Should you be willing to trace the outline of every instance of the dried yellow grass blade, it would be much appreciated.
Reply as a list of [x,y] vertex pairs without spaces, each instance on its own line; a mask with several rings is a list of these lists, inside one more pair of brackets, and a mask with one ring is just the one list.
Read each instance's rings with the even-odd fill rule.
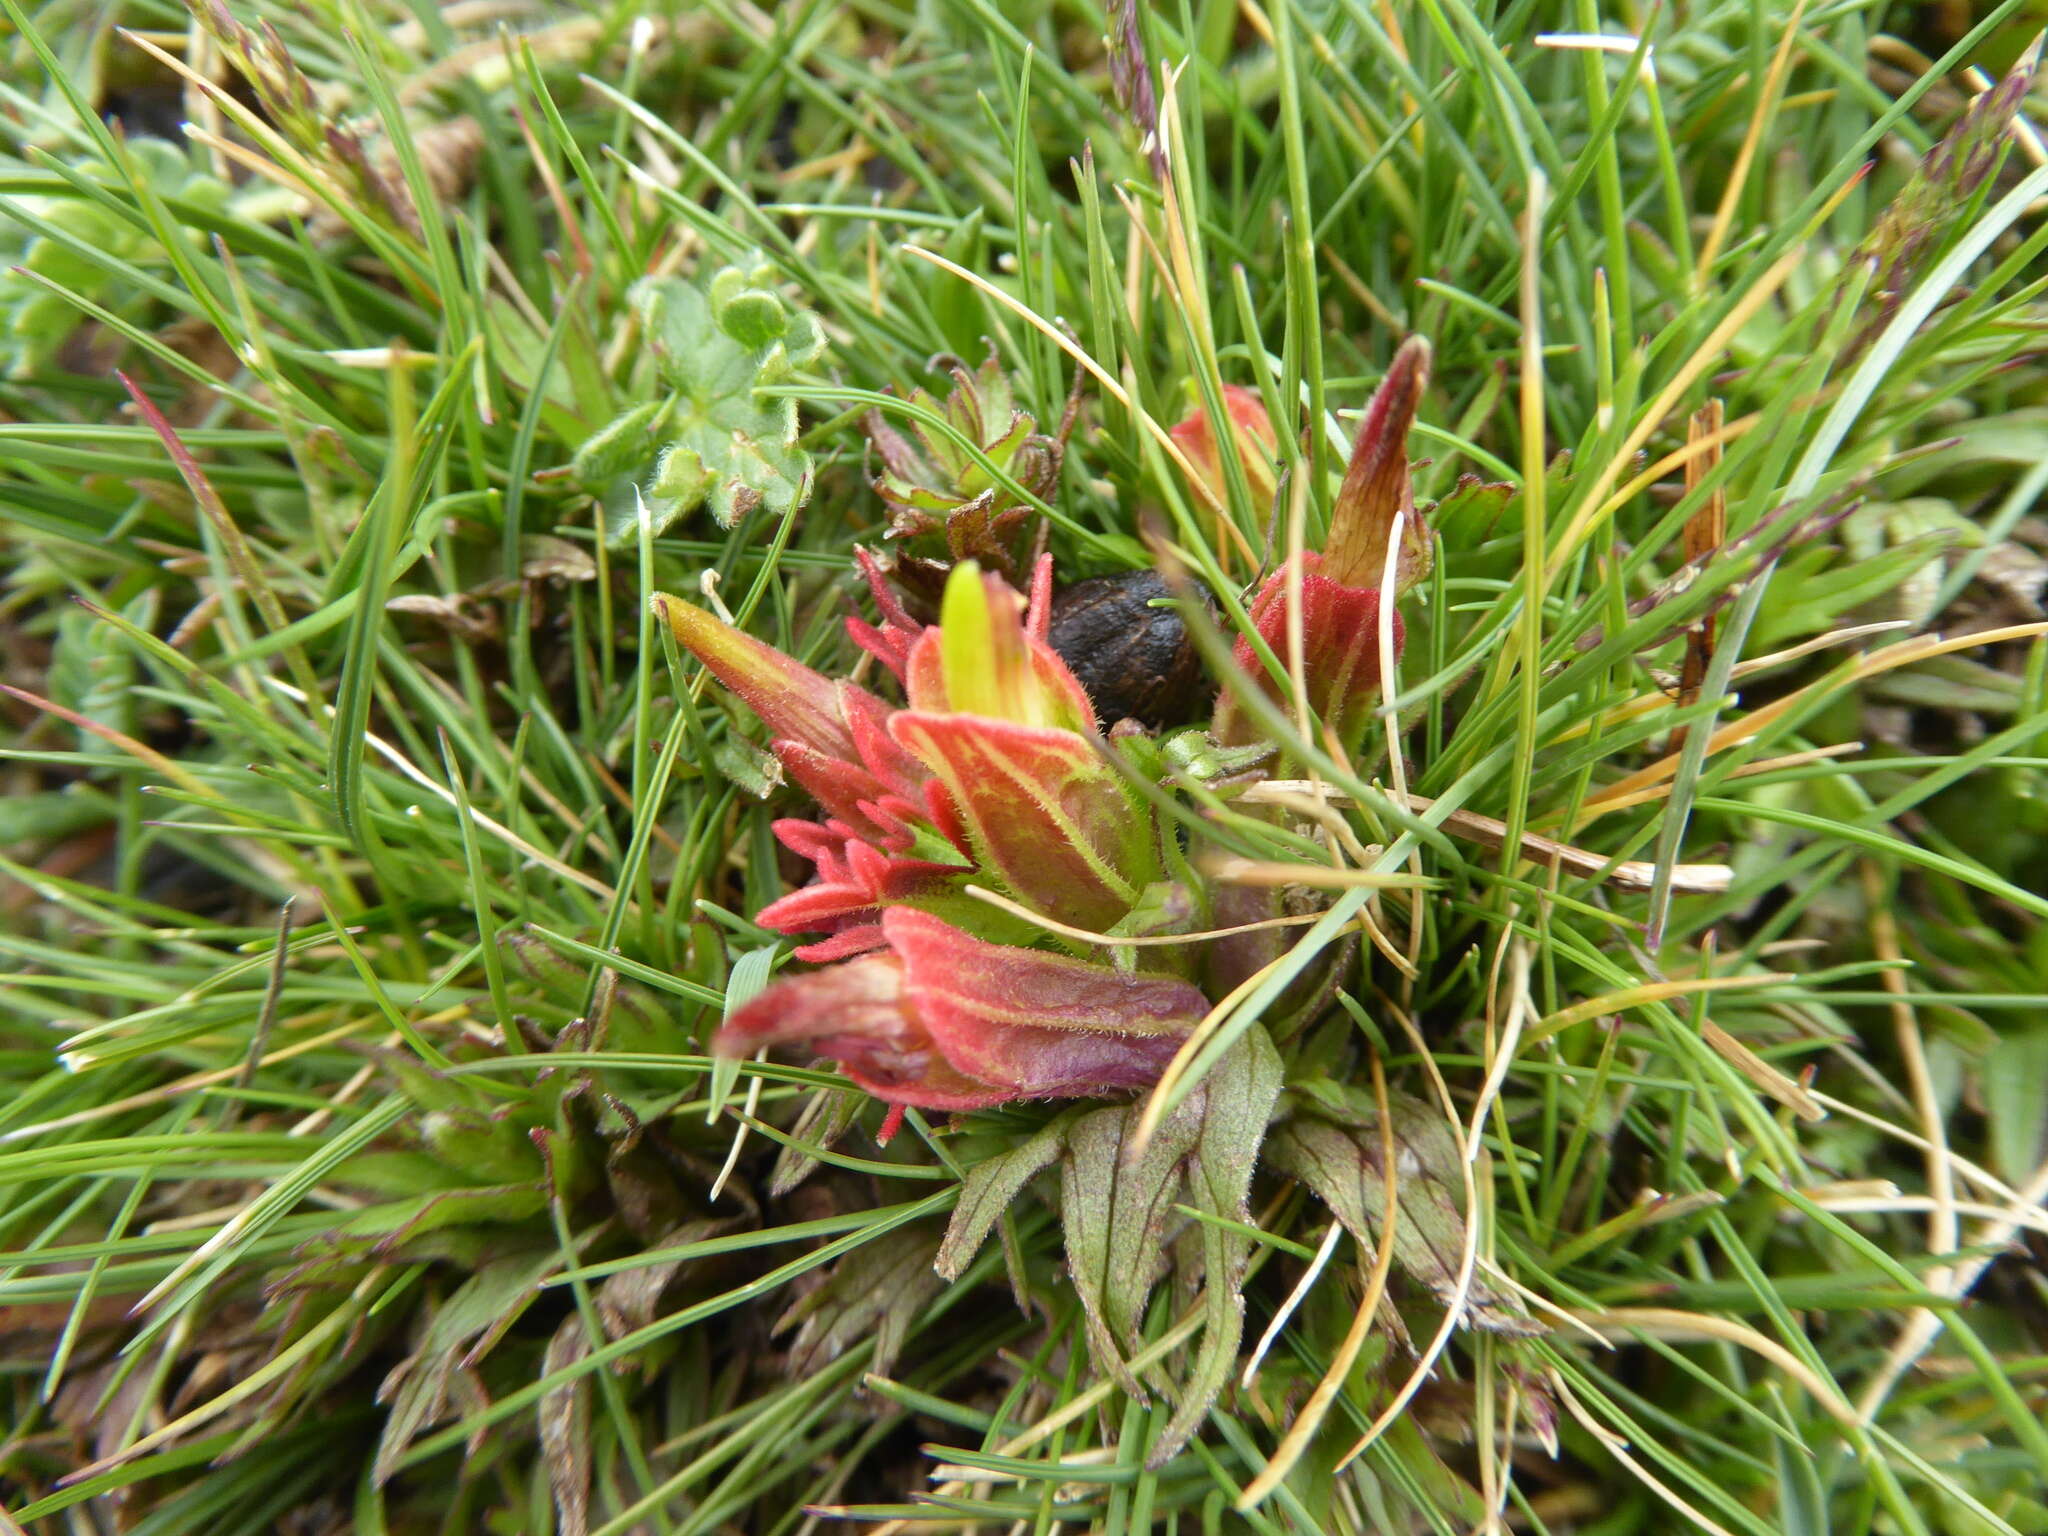
[[1128,1156],[1134,1158],[1142,1154],[1163,1117],[1173,1092],[1201,1049],[1243,998],[1247,996],[1284,962],[1287,956],[1283,953],[1255,971],[1224,997],[1200,1020],[1166,1067],[1147,1099],[1137,1127],[1131,1138]]
[[1319,920],[1322,914],[1315,912],[1272,918],[1232,927],[1193,932],[1122,936],[1084,929],[1058,921],[985,887],[969,884],[963,888],[964,894],[1031,923],[1049,932],[1081,942],[1112,947],[1176,946],[1219,939],[1262,930],[1309,924]]
[[1780,100],[1807,0],[1797,0],[1789,17],[1784,20],[1778,45],[1709,232],[1699,252],[1694,277],[1694,291],[1704,291],[1706,279],[1725,244],[1766,127]]
[[1801,1085],[1756,1054],[1752,1049],[1717,1024],[1709,1020],[1701,1028],[1702,1038],[1761,1092],[1794,1111],[1801,1119],[1811,1122],[1826,1119],[1826,1112]]
[[[1734,770],[1727,776],[1731,779],[1747,778],[1861,752],[1865,744],[1861,742],[1849,742],[1752,762]],[[1652,786],[1606,804],[1605,810],[1618,810],[1666,798],[1671,792],[1671,786],[1666,783]],[[1685,888],[1675,883],[1673,889],[1682,893]],[[1676,866],[1681,871],[1690,866]]]
[[[1602,876],[1621,889],[1649,890],[1654,879],[1654,865],[1648,861],[1626,860],[1610,864],[1609,856],[1563,843],[1537,833],[1525,831],[1520,837],[1521,856],[1541,865],[1555,864],[1586,877]],[[1351,805],[1351,798],[1312,781],[1275,780],[1252,786],[1241,798],[1249,802],[1283,804],[1291,797],[1315,794],[1329,804]],[[1454,810],[1441,821],[1442,830],[1494,849],[1502,846],[1508,833],[1504,822],[1475,812]],[[1684,894],[1710,894],[1728,890],[1734,877],[1732,867],[1722,864],[1685,864],[1674,867],[1673,889]],[[1431,796],[1395,794],[1415,811],[1427,811],[1438,803]],[[1349,880],[1346,884],[1364,884],[1363,880]],[[1297,883],[1318,883],[1303,877]],[[1309,867],[1286,865],[1289,869]]]
[[[2048,634],[2048,622],[2037,621],[1959,637],[1924,636],[1863,656],[1838,685],[1822,679],[1720,726],[1709,740],[1708,752],[1710,756],[1753,738],[1771,724],[1828,688],[1851,686],[1888,671],[1961,650]],[[1635,803],[1640,791],[1670,779],[1678,768],[1679,754],[1671,754],[1587,797],[1573,826],[1574,830],[1622,805]]]
[[[1558,543],[1546,571],[1545,588],[1560,573],[1592,530],[1627,502],[1634,489],[1617,496],[1608,494],[1618,479],[1704,372],[1717,363],[1733,339],[1773,297],[1793,272],[1805,263],[1806,247],[1803,239],[1775,262],[1740,299],[1714,331],[1708,335],[1641,416],[1637,425],[1600,470]],[[1861,175],[1849,179],[1828,201],[1809,228],[1819,228],[1862,181]]]
[[1402,872],[1385,872],[1323,866],[1289,861],[1270,861],[1226,856],[1209,858],[1202,863],[1202,871],[1223,884],[1268,888],[1295,885],[1335,889],[1411,889],[1432,887],[1442,882]]
[[1593,1310],[1575,1309],[1574,1315],[1613,1342],[1624,1342],[1629,1333],[1671,1342],[1715,1341],[1732,1344],[1770,1361],[1795,1381],[1838,1421],[1852,1429],[1862,1427],[1858,1415],[1839,1389],[1778,1342],[1747,1325],[1729,1319],[1675,1309],[1622,1307]]
[[1528,1032],[1530,1044],[1555,1035],[1568,1028],[1604,1014],[1614,1013],[1687,995],[1774,985],[1793,979],[1781,973],[1765,972],[1723,977],[1703,977],[1648,983],[1618,990],[1574,1004],[1542,1020]]

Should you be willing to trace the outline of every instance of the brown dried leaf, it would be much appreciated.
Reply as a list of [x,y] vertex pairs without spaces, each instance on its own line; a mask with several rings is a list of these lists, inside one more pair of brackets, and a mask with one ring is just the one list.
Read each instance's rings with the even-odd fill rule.
[[581,582],[596,580],[597,566],[592,554],[583,546],[557,536],[536,534],[523,537],[520,542],[521,576],[529,581],[547,579]]
[[[587,1536],[592,1467],[589,1427],[591,1381],[586,1373],[543,1394],[536,1406],[541,1451],[556,1505],[559,1536]],[[544,1353],[541,1372],[546,1376],[575,1365],[590,1354],[590,1343],[580,1314],[573,1312],[562,1321]]]
[[[608,1338],[615,1341],[654,1321],[662,1294],[691,1261],[682,1257],[620,1271],[606,1278],[592,1299],[605,1328]],[[735,1218],[707,1218],[682,1223],[650,1245],[650,1251],[681,1248],[719,1235],[740,1225]]]
[[407,594],[388,599],[386,611],[424,617],[439,623],[457,638],[470,643],[479,643],[497,639],[501,632],[499,614],[495,607],[478,601],[464,592],[443,597],[429,594]]
[[900,1230],[850,1253],[835,1264],[824,1283],[798,1299],[775,1323],[773,1331],[779,1334],[794,1326],[798,1330],[789,1350],[789,1371],[796,1377],[809,1375],[840,1356],[848,1348],[872,1336],[875,1346],[869,1369],[886,1376],[926,1303],[942,1288],[933,1264],[941,1236],[935,1226],[920,1225]]

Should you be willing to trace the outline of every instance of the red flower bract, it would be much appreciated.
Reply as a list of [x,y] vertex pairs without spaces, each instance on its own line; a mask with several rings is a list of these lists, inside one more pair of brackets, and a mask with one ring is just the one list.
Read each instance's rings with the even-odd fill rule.
[[[1312,553],[1301,556],[1300,602],[1305,690],[1310,708],[1345,742],[1354,741],[1379,698],[1381,687],[1380,589],[1347,585],[1324,574],[1325,558]],[[1290,657],[1288,573],[1284,568],[1265,579],[1248,612],[1260,636],[1286,666]],[[1285,707],[1291,701],[1286,687],[1269,677],[1249,640],[1240,637],[1233,652],[1236,664]],[[1258,735],[1228,692],[1219,700],[1216,731],[1220,739],[1234,744],[1249,741]],[[1405,630],[1397,611],[1390,615],[1393,654],[1400,655]]]
[[[1221,388],[1222,403],[1255,510],[1262,512],[1273,504],[1277,488],[1275,461],[1278,438],[1258,391],[1227,383]],[[1198,408],[1172,427],[1170,433],[1219,505],[1227,498],[1227,480],[1216,435],[1206,411]]]
[[835,1060],[858,1086],[890,1104],[941,1110],[981,1108],[1025,1097],[1094,1097],[1152,1084],[1209,1005],[1198,988],[1174,978],[1130,974],[1070,957],[984,941],[914,908],[890,907],[880,917],[887,953],[869,955],[778,982],[736,1012],[712,1040],[714,1053],[740,1056],[770,1045],[806,1044],[814,1055]]
[[[1301,555],[1297,573],[1285,565],[1265,578],[1249,606],[1253,626],[1284,667],[1293,666],[1291,585],[1299,588],[1300,671],[1308,705],[1347,746],[1360,734],[1381,691],[1383,649],[1381,630],[1382,586],[1396,600],[1428,572],[1433,551],[1429,531],[1414,501],[1406,441],[1429,377],[1431,349],[1424,339],[1412,336],[1401,346],[1361,417],[1345,477],[1335,496],[1325,550]],[[1255,393],[1226,386],[1226,405],[1241,452],[1275,442],[1273,430]],[[1202,476],[1214,488],[1218,483],[1216,445],[1206,417],[1196,412],[1172,429]],[[1215,733],[1226,742],[1247,743],[1259,734],[1228,689],[1218,700]],[[1271,676],[1249,639],[1240,639],[1235,649],[1236,664],[1283,707],[1291,702],[1291,690]],[[1398,659],[1405,634],[1398,613],[1389,615],[1391,654]]]

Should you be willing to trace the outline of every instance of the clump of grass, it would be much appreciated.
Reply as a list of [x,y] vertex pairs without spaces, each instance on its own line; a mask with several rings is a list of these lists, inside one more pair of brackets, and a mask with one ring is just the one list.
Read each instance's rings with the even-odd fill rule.
[[[1691,6],[1557,36],[1526,8],[898,6],[620,10],[127,5],[104,18],[7,0],[0,178],[0,505],[7,541],[0,1141],[0,1320],[11,1379],[0,1500],[21,1523],[182,1530],[798,1531],[824,1517],[1105,1530],[1650,1529],[2024,1532],[2042,1524],[2043,902],[2039,199],[2047,190],[2026,71],[1974,115],[1967,103],[2024,44],[2011,0],[1956,37],[1912,37],[1913,8]],[[1423,895],[1346,888],[1295,950],[1301,967],[1363,915],[1387,942],[1281,1062],[1288,1085],[1427,1107],[1399,1207],[1433,1215],[1440,1273],[1376,1263],[1381,1208],[1327,1206],[1270,1161],[1253,1184],[1241,1370],[1185,1447],[1152,1464],[1177,1405],[1095,1371],[1048,1171],[970,1261],[931,1268],[964,1179],[1043,1136],[1060,1107],[1019,1105],[870,1141],[880,1113],[824,1071],[709,1059],[708,1032],[785,962],[749,914],[785,889],[758,750],[652,624],[646,594],[711,585],[751,632],[834,671],[853,543],[884,533],[860,420],[934,429],[935,354],[996,358],[1037,423],[1085,399],[1053,488],[1019,486],[1071,576],[1150,564],[1149,538],[1242,625],[1241,594],[1290,537],[1236,472],[1220,508],[1192,498],[1162,429],[1236,383],[1267,401],[1308,542],[1319,541],[1353,411],[1409,333],[1437,352],[1415,442],[1439,545],[1386,722],[1350,761],[1298,744],[1345,805],[1323,843],[1436,882]],[[812,485],[653,522],[627,514],[655,471],[587,445],[677,387],[633,295],[758,264],[749,282],[826,342],[749,385]],[[1136,1317],[1134,1371],[1199,1349],[1205,1319],[1166,1287]],[[1476,1296],[1509,1298],[1536,1326],[1503,1334],[1463,1326]],[[1727,862],[1726,889],[1688,893],[1676,869]],[[1287,1440],[1323,1380],[1317,1432]]]

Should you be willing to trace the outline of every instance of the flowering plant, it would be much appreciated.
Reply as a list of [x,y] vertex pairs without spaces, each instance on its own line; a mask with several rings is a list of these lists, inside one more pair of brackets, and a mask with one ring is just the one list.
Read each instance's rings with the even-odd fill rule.
[[[1156,810],[1181,784],[1264,756],[1238,696],[1255,687],[1283,697],[1249,636],[1234,653],[1244,677],[1220,695],[1208,743],[1169,751],[1104,737],[1090,693],[1051,643],[1052,562],[1038,559],[1026,595],[969,559],[946,572],[935,625],[914,619],[872,556],[857,553],[879,620],[848,617],[846,633],[900,688],[901,706],[849,679],[830,679],[686,600],[656,598],[674,637],[765,723],[783,773],[817,803],[818,815],[773,823],[779,841],[813,865],[814,878],[756,914],[766,928],[804,938],[795,955],[819,968],[778,980],[729,1015],[711,1042],[727,1058],[790,1045],[835,1062],[853,1085],[890,1106],[879,1137],[888,1141],[909,1108],[962,1112],[1029,1098],[1106,1098],[1157,1084],[1212,1009],[1282,954],[1280,890],[1208,884],[1175,824]],[[1403,1269],[1443,1292],[1462,1219],[1444,1178],[1444,1150],[1333,1084],[1303,1083],[1283,1099],[1285,1070],[1271,1035],[1255,1022],[1177,1104],[1062,1111],[1025,1142],[975,1163],[933,1261],[941,1278],[962,1275],[1012,1196],[1057,1161],[1068,1271],[1083,1308],[1091,1357],[1136,1397],[1148,1390],[1129,1362],[1154,1284],[1166,1269],[1203,1296],[1203,1342],[1175,1372],[1174,1411],[1151,1446],[1155,1466],[1182,1445],[1225,1385],[1242,1335],[1248,1193],[1260,1152],[1362,1235],[1379,1226],[1386,1144],[1438,1182],[1406,1199],[1413,1233],[1396,1244]],[[1404,440],[1427,376],[1428,348],[1406,345],[1368,408],[1337,500],[1328,544],[1267,575],[1250,601],[1256,636],[1300,670],[1286,681],[1342,740],[1364,728],[1403,630],[1381,603],[1419,580],[1431,551],[1411,494]],[[1273,488],[1276,432],[1253,394],[1226,391],[1228,426],[1252,484]],[[1275,1003],[1307,1017],[1340,981],[1351,951],[1339,945]],[[1173,429],[1195,474],[1220,477],[1221,452],[1204,418]],[[1167,1214],[1179,1200],[1212,1219],[1167,1257]],[[1472,1286],[1465,1300],[1483,1326],[1519,1326],[1491,1294]]]

